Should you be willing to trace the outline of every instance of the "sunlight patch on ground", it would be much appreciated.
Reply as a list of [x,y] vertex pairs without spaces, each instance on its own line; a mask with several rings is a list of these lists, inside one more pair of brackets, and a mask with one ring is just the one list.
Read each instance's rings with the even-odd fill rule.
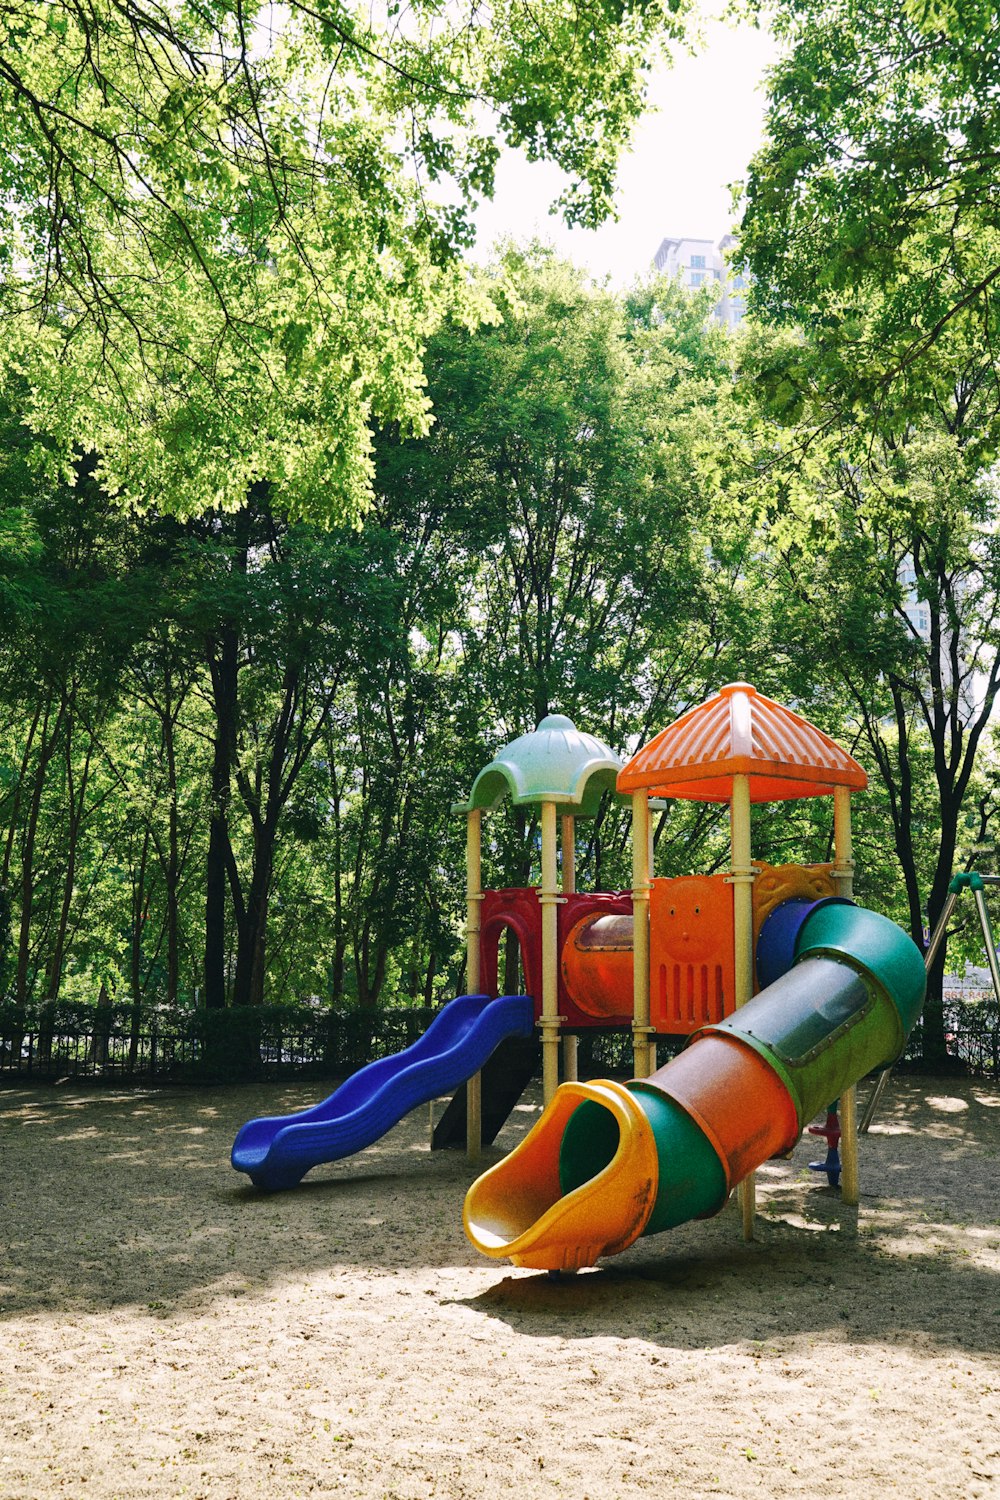
[[[995,1176],[1000,1135],[1000,1089],[946,1078],[897,1084],[886,1126],[861,1139],[861,1209],[850,1208],[806,1162],[824,1153],[824,1141],[803,1137],[792,1158],[761,1167],[755,1242],[744,1244],[735,1197],[718,1217],[640,1240],[620,1257],[561,1282],[476,1256],[461,1230],[461,1203],[470,1178],[518,1141],[538,1116],[536,1084],[477,1169],[459,1151],[427,1153],[427,1110],[416,1111],[375,1146],[280,1195],[256,1194],[228,1165],[233,1133],[242,1119],[278,1112],[290,1091],[269,1086],[232,1089],[206,1110],[203,1095],[161,1095],[137,1117],[103,1098],[76,1103],[41,1092],[6,1113],[17,1124],[31,1115],[48,1129],[11,1130],[4,1143],[1,1386],[0,1492],[29,1500],[176,1500],[180,1494],[275,1500],[336,1493],[346,1500],[484,1500],[725,1494],[735,1500],[801,1500],[801,1496],[895,1494],[929,1500],[995,1500],[1000,1467],[995,1417],[1000,1318],[1000,1212]],[[923,1087],[969,1101],[967,1113],[924,1103]],[[102,1140],[81,1128],[101,1120]]]

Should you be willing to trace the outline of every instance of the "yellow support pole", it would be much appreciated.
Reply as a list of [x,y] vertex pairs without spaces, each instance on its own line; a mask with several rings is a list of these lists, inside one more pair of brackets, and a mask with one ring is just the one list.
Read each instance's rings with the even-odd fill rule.
[[467,942],[467,993],[478,993],[480,982],[480,908],[482,900],[481,847],[481,810],[475,809],[467,814],[467,922],[466,926]]
[[[563,896],[576,892],[575,846],[575,817],[571,814],[561,816],[561,882]],[[562,1076],[564,1081],[578,1081],[578,1036],[568,1033],[562,1036]]]
[[[855,1207],[859,1201],[858,1123],[856,1101],[856,1088],[852,1086],[841,1096],[839,1111],[841,1134],[840,1148],[841,1162],[841,1198],[844,1203]],[[850,899],[853,895],[853,879],[854,869],[851,820],[850,789],[838,786],[834,791],[834,868],[832,874],[838,895]]]
[[850,788],[836,787],[834,791],[834,866],[832,876],[839,895],[850,899],[853,894],[853,878],[854,870],[851,823]]
[[[648,883],[651,889],[655,871],[654,821],[651,804],[647,799],[648,859]],[[657,1070],[658,1064],[656,1035],[650,1021],[650,1027],[647,1038],[648,1046],[646,1076],[651,1077]],[[650,991],[651,981],[650,960],[647,955],[646,971],[647,975],[647,995]],[[647,1008],[647,1015],[651,1004],[651,1000]]]
[[[480,988],[481,950],[480,946],[482,887],[481,860],[481,810],[473,809],[467,815],[467,989],[470,994],[478,993]],[[481,1074],[477,1072],[466,1083],[466,1154],[470,1162],[478,1161],[481,1153],[482,1139],[482,1107]]]
[[850,1086],[841,1096],[839,1103],[839,1116],[841,1132],[840,1150],[841,1160],[841,1199],[846,1204],[857,1207],[859,1200],[858,1125],[856,1096],[856,1086]]
[[741,1007],[753,996],[753,932],[752,891],[754,872],[751,860],[751,838],[749,777],[737,773],[733,778],[733,791],[731,809],[732,868],[730,877],[734,887],[735,1006]]
[[632,793],[633,937],[633,1069],[637,1078],[650,1077],[650,1053],[654,1045],[650,1023],[649,927],[650,870],[650,816],[647,794],[643,789]]
[[571,815],[564,815],[561,819],[562,885],[563,894],[573,894],[576,890],[575,851],[575,818]]
[[556,804],[544,800],[541,805],[541,884],[538,898],[542,908],[542,1004],[540,1024],[542,1034],[543,1090],[544,1104],[548,1104],[555,1094],[559,1081],[560,1020],[558,1012],[558,856],[556,830]]
[[[751,856],[750,783],[746,774],[734,774],[731,807],[732,882],[734,887],[735,1004],[737,1008],[748,1002],[753,992],[753,931],[752,890],[754,877]],[[738,1192],[744,1239],[750,1242],[753,1238],[755,1211],[755,1176],[752,1172],[739,1185]]]

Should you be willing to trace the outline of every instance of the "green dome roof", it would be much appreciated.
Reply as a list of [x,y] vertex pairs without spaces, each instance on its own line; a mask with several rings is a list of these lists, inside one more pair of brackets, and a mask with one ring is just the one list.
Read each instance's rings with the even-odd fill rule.
[[459,805],[455,811],[495,808],[508,794],[516,806],[551,801],[580,816],[594,816],[604,790],[614,791],[622,761],[603,741],[578,729],[566,715],[550,714],[531,732],[514,739],[476,777],[468,803]]

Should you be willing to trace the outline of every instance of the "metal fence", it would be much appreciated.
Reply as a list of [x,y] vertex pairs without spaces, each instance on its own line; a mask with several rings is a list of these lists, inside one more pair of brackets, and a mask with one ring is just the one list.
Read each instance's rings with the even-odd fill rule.
[[[0,1082],[52,1082],[69,1079],[109,1083],[187,1083],[279,1079],[292,1077],[342,1079],[368,1062],[403,1051],[422,1035],[437,1012],[431,1009],[400,1007],[335,1011],[268,1009],[205,1011],[134,1010],[131,1006],[94,1007],[46,1007],[33,1014],[0,1009]],[[947,1050],[958,1068],[1000,1082],[1000,1007],[994,999],[946,1001]],[[632,1041],[629,1029],[585,1031],[580,1037],[579,1076],[632,1075]],[[904,1062],[919,1063],[923,1041],[918,1023],[904,1055]],[[661,1065],[684,1039],[660,1039]]]
[[[991,993],[976,997],[944,996],[945,1041],[948,1057],[953,1060],[956,1070],[1000,1082],[1000,1006]],[[903,1061],[919,1065],[923,1050],[922,1023],[918,1022],[908,1041]]]
[[129,1007],[17,1017],[0,1013],[0,1081],[48,1082],[65,1079],[117,1082],[185,1083],[302,1077],[344,1077],[369,1061],[401,1051],[423,1034],[435,1014],[433,1010],[405,1008],[314,1012],[259,1010],[133,1013]]

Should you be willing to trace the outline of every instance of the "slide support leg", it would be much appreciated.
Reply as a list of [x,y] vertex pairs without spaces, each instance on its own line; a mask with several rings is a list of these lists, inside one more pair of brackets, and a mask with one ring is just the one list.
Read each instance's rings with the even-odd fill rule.
[[857,1207],[859,1200],[858,1125],[856,1086],[851,1086],[841,1094],[839,1112],[841,1135],[840,1147],[841,1163],[841,1195],[843,1203]]
[[[749,1001],[753,992],[753,937],[752,892],[754,877],[751,855],[750,788],[747,775],[738,774],[733,776],[733,789],[730,810],[732,869],[730,877],[734,890],[735,1003],[737,1009]],[[756,1203],[755,1180],[753,1173],[739,1184],[738,1192],[744,1241],[752,1241]]]
[[742,1230],[744,1241],[748,1243],[754,1240],[754,1225],[756,1210],[756,1174],[752,1172],[738,1185],[737,1194],[741,1217]]

